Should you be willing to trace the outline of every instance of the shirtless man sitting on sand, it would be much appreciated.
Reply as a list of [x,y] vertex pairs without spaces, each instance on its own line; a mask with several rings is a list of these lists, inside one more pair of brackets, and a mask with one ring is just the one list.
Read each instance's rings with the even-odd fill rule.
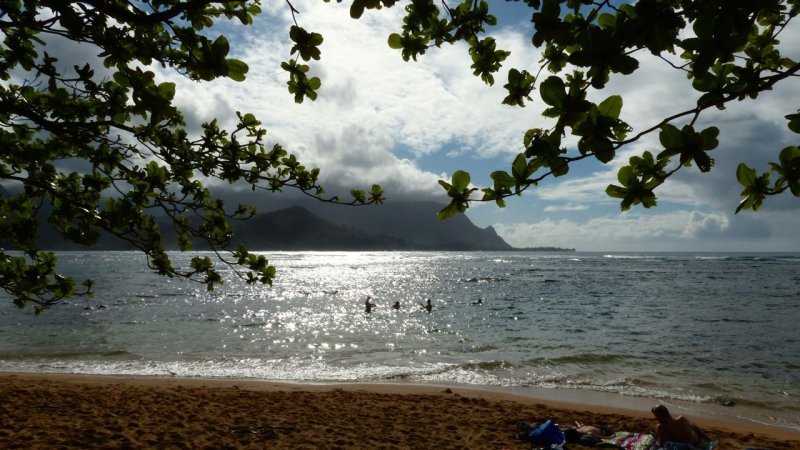
[[662,445],[667,442],[675,442],[688,443],[694,445],[710,441],[710,438],[699,428],[682,415],[676,418],[672,418],[667,408],[663,405],[658,405],[651,410],[659,424],[656,429],[656,439],[658,444]]

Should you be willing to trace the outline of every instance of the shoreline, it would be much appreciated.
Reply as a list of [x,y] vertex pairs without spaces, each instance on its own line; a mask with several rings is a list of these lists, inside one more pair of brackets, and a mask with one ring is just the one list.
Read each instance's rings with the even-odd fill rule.
[[401,393],[421,394],[436,393],[448,388],[460,391],[473,397],[486,397],[527,403],[531,402],[548,404],[559,408],[578,409],[603,413],[620,413],[641,417],[652,418],[650,410],[655,404],[664,403],[675,415],[684,415],[711,425],[729,427],[735,427],[767,433],[774,431],[788,433],[789,438],[800,440],[800,425],[786,425],[761,421],[752,415],[759,411],[749,407],[728,406],[712,403],[700,403],[670,398],[659,398],[627,395],[611,392],[557,387],[477,385],[452,383],[418,383],[389,380],[363,381],[292,381],[251,378],[200,376],[137,375],[125,374],[95,374],[52,372],[0,371],[0,379],[9,376],[77,381],[89,383],[108,383],[113,382],[167,386],[180,385],[220,387],[238,386],[260,391],[293,390],[300,388],[316,391],[322,391],[338,389],[357,390],[378,393]]
[[[10,426],[0,432],[0,443],[16,442],[36,446],[81,446],[94,439],[137,447],[187,443],[189,447],[227,445],[278,448],[314,448],[321,445],[345,448],[407,447],[450,448],[527,448],[531,445],[515,438],[517,422],[539,423],[551,418],[565,428],[576,421],[586,424],[609,425],[617,431],[648,432],[656,426],[649,409],[659,400],[564,389],[526,389],[398,383],[302,383],[249,379],[165,377],[4,372],[0,374],[1,411]],[[689,410],[674,402],[664,402],[675,415],[684,414],[721,442],[718,449],[753,447],[780,449],[800,448],[800,430]],[[85,440],[87,425],[93,428],[91,440]],[[158,440],[162,433],[172,436],[168,442]]]

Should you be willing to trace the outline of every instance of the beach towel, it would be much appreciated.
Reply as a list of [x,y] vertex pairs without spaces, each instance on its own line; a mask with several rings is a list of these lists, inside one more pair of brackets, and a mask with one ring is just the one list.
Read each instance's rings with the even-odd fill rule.
[[656,450],[656,441],[654,436],[650,434],[627,432],[616,432],[613,437],[601,440],[603,443],[610,444],[625,450]]

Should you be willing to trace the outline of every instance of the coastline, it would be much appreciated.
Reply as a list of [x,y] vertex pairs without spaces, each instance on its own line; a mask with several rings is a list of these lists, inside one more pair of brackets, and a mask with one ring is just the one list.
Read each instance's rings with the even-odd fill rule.
[[[0,433],[0,446],[35,447],[63,446],[72,447],[101,444],[140,447],[184,445],[189,447],[286,448],[379,448],[531,448],[529,444],[516,438],[518,422],[540,423],[550,418],[564,428],[575,422],[609,426],[618,431],[649,432],[656,426],[649,409],[659,401],[572,390],[494,389],[485,387],[387,383],[289,383],[250,379],[235,379],[56,374],[51,373],[0,373],[0,410],[6,422]],[[741,419],[686,410],[680,405],[667,403],[674,415],[684,414],[720,442],[719,449],[739,449],[747,446],[780,449],[800,448],[800,430],[766,425]]]

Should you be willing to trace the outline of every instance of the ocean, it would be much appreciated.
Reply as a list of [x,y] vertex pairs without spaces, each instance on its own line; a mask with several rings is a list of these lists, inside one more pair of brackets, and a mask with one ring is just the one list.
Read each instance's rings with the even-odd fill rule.
[[[60,252],[59,261],[66,274],[96,280],[94,299],[70,299],[35,317],[31,308],[17,310],[6,293],[0,294],[0,371],[239,378],[322,383],[340,382],[427,383],[506,389],[564,389],[602,392],[674,402],[748,420],[800,429],[800,254],[460,252],[280,252],[267,254],[279,272],[274,286],[247,286],[226,271],[227,283],[210,293],[199,283],[160,277],[147,269],[143,255],[133,252]],[[191,255],[174,253],[174,264],[185,267]],[[377,305],[371,313],[364,312],[367,295]],[[433,304],[430,314],[420,306],[429,298]],[[390,307],[400,301],[399,311]]]

